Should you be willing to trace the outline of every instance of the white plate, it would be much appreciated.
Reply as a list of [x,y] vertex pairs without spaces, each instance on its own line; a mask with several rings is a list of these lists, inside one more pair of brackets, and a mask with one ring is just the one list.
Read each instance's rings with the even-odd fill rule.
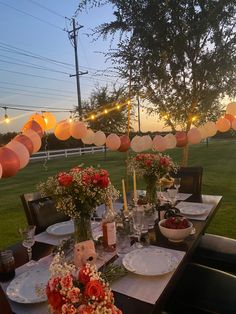
[[165,251],[160,249],[153,246],[150,247],[138,249],[130,252],[124,256],[123,260],[123,264],[126,269],[136,274],[148,276],[152,276],[161,275],[168,273],[172,271],[177,267],[178,261],[171,253]]
[[182,214],[190,216],[198,216],[206,214],[206,212],[212,209],[213,205],[211,204],[198,203],[190,202],[181,202],[175,206],[178,208]]
[[74,224],[72,220],[70,220],[63,222],[54,224],[54,225],[49,226],[46,230],[47,233],[52,235],[61,236],[69,235],[73,233],[74,231]]
[[15,301],[15,302],[28,304],[33,303],[38,303],[46,301],[47,297],[45,292],[45,288],[50,276],[49,270],[45,268],[40,268],[36,267],[31,269],[28,271],[21,274],[11,281],[11,282],[7,288],[6,293],[10,300]]

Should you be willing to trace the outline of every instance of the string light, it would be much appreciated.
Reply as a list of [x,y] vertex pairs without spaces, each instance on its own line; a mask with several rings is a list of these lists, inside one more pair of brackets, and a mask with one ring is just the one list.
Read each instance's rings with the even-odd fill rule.
[[95,115],[91,115],[91,119],[94,120],[95,119]]
[[197,120],[197,116],[193,116],[191,120],[193,122]]
[[120,109],[120,105],[118,105],[115,107],[119,110]]
[[105,109],[104,112],[106,115],[108,113],[107,109]]
[[72,118],[72,112],[70,111],[69,123],[72,123],[73,119]]
[[10,123],[10,120],[7,114],[7,107],[4,107],[5,111],[4,119],[5,123],[8,123],[6,124]]

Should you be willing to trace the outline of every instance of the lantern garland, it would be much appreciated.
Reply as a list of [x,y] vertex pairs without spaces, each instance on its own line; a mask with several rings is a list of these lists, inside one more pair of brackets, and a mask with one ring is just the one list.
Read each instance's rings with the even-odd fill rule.
[[0,178],[5,178],[13,176],[21,169],[25,167],[28,163],[31,155],[39,150],[41,146],[41,140],[44,132],[49,130],[54,129],[54,133],[57,138],[64,141],[72,137],[77,140],[81,139],[83,143],[89,145],[93,144],[97,146],[101,146],[105,144],[109,150],[114,151],[126,152],[129,148],[138,153],[152,149],[160,152],[177,147],[183,147],[189,144],[198,144],[204,139],[214,136],[217,132],[226,132],[231,128],[236,131],[236,102],[228,103],[225,116],[218,119],[216,123],[209,121],[198,127],[194,127],[187,132],[181,131],[177,131],[175,135],[170,133],[164,136],[156,135],[153,139],[148,135],[141,136],[137,135],[133,137],[131,141],[127,135],[119,136],[113,133],[106,136],[104,132],[100,130],[96,132],[88,128],[84,122],[77,120],[63,120],[57,123],[53,114],[49,112],[43,112],[42,115],[38,114],[31,115],[29,119],[23,127],[20,134],[16,136],[6,145],[0,148]]

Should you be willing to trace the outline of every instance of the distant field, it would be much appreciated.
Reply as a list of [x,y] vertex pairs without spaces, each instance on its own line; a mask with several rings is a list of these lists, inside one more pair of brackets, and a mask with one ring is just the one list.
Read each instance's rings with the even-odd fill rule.
[[[0,180],[0,249],[8,246],[19,240],[18,231],[19,226],[25,223],[25,217],[24,212],[19,195],[21,194],[35,191],[38,182],[59,171],[68,169],[82,163],[86,165],[100,165],[109,171],[113,184],[119,189],[121,189],[121,180],[125,175],[125,167],[126,153],[120,153],[108,152],[106,161],[103,153],[53,160],[47,162],[47,169],[45,171],[44,162],[36,162],[29,164],[26,168],[22,170],[14,177]],[[190,147],[190,151],[189,166],[200,165],[204,167],[203,184],[203,193],[208,194],[223,195],[223,201],[219,210],[208,228],[208,232],[231,237],[236,239],[236,146],[236,141],[232,140],[228,141],[210,141],[208,148],[206,144],[194,145]],[[173,157],[177,163],[181,160],[182,149],[175,149],[166,152]],[[142,181],[137,181],[137,187],[142,188]]]

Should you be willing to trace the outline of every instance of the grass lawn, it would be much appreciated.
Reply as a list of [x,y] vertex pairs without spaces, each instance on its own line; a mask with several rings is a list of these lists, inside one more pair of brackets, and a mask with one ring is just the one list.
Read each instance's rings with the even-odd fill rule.
[[[122,153],[108,152],[106,161],[103,153],[97,153],[93,155],[87,155],[48,161],[46,171],[43,161],[30,163],[26,168],[22,170],[14,177],[0,180],[0,249],[4,248],[14,243],[19,240],[18,228],[26,222],[24,212],[19,195],[35,191],[37,183],[42,180],[46,179],[49,175],[53,175],[59,171],[68,169],[82,163],[86,165],[100,165],[110,172],[112,182],[117,188],[121,190],[121,178],[125,176],[125,167],[126,153]],[[200,165],[204,167],[203,182],[203,194],[223,195],[223,201],[219,210],[208,228],[208,232],[231,237],[236,239],[236,206],[235,202],[236,182],[236,142],[232,140],[227,141],[210,141],[208,148],[206,144],[192,145],[190,148],[189,166]],[[177,163],[181,160],[182,149],[175,149],[167,152],[173,157]],[[137,181],[137,188],[142,188],[142,181]]]

